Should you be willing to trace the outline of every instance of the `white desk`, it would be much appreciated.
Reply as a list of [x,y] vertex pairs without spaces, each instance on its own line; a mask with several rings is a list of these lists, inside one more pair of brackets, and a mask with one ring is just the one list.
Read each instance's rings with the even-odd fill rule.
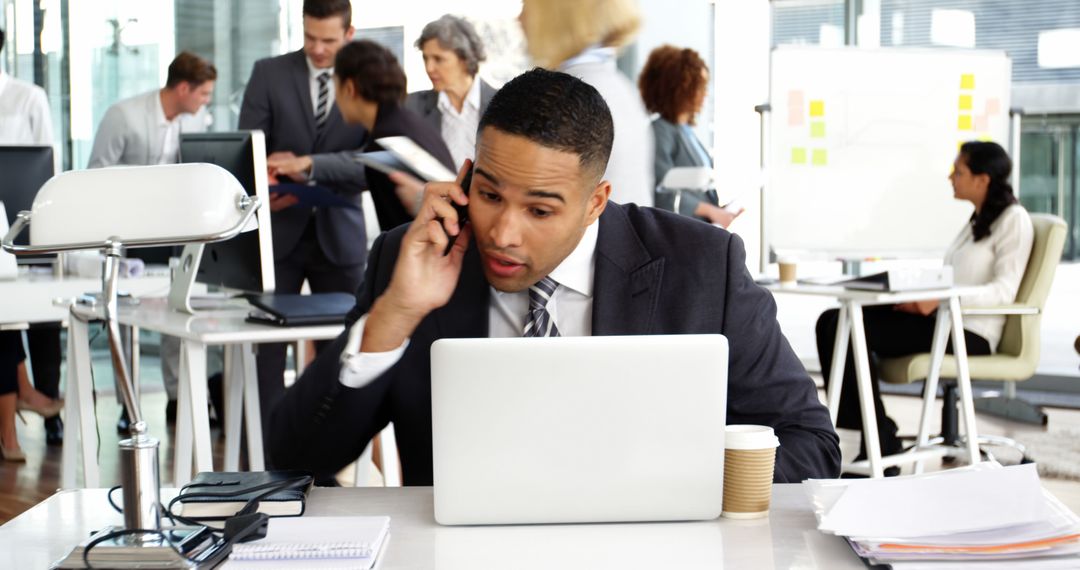
[[[854,351],[855,370],[863,424],[863,437],[867,451],[869,474],[874,477],[881,477],[885,467],[916,461],[916,471],[921,470],[921,461],[928,457],[942,455],[952,449],[928,445],[931,407],[936,394],[940,371],[951,331],[954,352],[957,362],[957,379],[961,400],[961,412],[967,436],[968,457],[972,464],[980,461],[974,410],[959,298],[972,291],[973,287],[965,287],[899,292],[877,292],[846,289],[838,286],[792,284],[766,286],[773,293],[810,295],[836,298],[841,303],[832,364],[828,376],[831,380],[826,397],[831,419],[835,427],[849,340]],[[940,300],[932,343],[930,369],[927,377],[916,447],[910,451],[882,459],[871,385],[877,380],[871,377],[862,310],[864,306],[894,304],[921,300]],[[863,466],[862,461],[852,465],[857,469]]]
[[[102,283],[100,279],[77,277],[56,277],[51,274],[21,272],[15,280],[0,280],[0,330],[24,330],[31,324],[67,321],[69,301],[85,293],[102,291]],[[134,278],[121,278],[118,291],[130,293],[135,297],[167,294],[170,280],[166,274]]]
[[[245,322],[249,309],[245,301],[235,301],[225,307],[189,315],[169,310],[165,298],[152,298],[119,310],[120,325],[172,335],[181,339],[176,438],[174,442],[175,459],[173,485],[181,486],[191,480],[193,451],[195,471],[213,471],[212,448],[207,410],[206,347],[212,344],[225,345],[226,447],[224,471],[236,471],[239,465],[241,404],[245,412],[250,468],[255,471],[264,469],[261,422],[254,354],[254,344],[335,338],[343,329],[343,325],[281,327]],[[68,433],[63,445],[62,488],[76,488],[77,438],[81,439],[85,487],[98,487],[100,479],[96,457],[97,436],[93,421],[88,342],[86,323],[73,319],[69,324],[69,362],[73,362],[67,388]]]
[[[392,533],[383,553],[381,569],[539,569],[564,568],[613,569],[708,568],[855,570],[865,568],[841,538],[819,533],[808,499],[799,485],[775,485],[770,518],[742,522],[726,519],[690,523],[546,525],[483,527],[441,527],[434,522],[431,487],[385,488],[315,488],[309,495],[306,516],[390,515]],[[0,568],[44,568],[67,553],[89,533],[109,524],[122,524],[122,517],[108,506],[102,488],[62,491],[0,527]]]

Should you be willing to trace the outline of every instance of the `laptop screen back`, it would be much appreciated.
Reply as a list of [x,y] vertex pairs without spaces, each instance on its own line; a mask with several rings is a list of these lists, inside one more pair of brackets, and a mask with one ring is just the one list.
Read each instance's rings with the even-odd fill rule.
[[442,524],[493,524],[690,520],[713,519],[721,512],[728,354],[726,339],[719,335],[466,339],[442,339],[431,346],[435,519]]

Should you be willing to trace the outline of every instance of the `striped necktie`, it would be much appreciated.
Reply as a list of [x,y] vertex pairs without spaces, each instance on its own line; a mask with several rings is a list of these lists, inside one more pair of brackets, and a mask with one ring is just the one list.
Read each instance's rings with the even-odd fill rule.
[[529,307],[528,320],[524,329],[523,337],[558,337],[560,334],[546,307],[558,286],[557,282],[549,277],[546,277],[529,288]]
[[330,77],[329,72],[324,72],[316,76],[319,82],[317,104],[314,118],[316,123],[317,128],[321,129],[325,124],[329,115],[329,109],[330,105],[329,98],[329,88],[328,84]]

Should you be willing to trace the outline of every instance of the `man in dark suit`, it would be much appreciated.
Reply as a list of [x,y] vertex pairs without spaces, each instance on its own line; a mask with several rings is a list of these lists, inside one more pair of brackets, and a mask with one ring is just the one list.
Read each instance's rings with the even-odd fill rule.
[[[304,49],[256,62],[246,89],[239,119],[240,129],[261,129],[265,133],[270,173],[299,182],[311,181],[331,189],[356,205],[356,209],[339,207],[319,208],[298,207],[294,195],[271,193],[272,227],[277,292],[298,294],[306,278],[313,292],[355,292],[361,281],[366,257],[366,234],[360,194],[366,187],[363,168],[348,156],[363,145],[368,135],[362,127],[345,125],[334,101],[333,64],[337,51],[353,38],[350,0],[305,0],[303,9]],[[261,405],[267,410],[284,390],[285,345],[261,345],[257,356]]]
[[[535,69],[509,82],[496,94],[480,124],[476,162],[468,195],[453,183],[428,184],[423,206],[413,223],[383,235],[373,247],[363,286],[348,320],[349,329],[310,366],[273,411],[268,448],[276,466],[312,469],[326,477],[356,458],[373,435],[393,421],[406,485],[432,484],[430,346],[436,339],[472,337],[675,334],[721,333],[729,340],[728,422],[772,425],[780,440],[774,479],[777,483],[839,475],[839,442],[813,383],[778,328],[772,295],[754,284],[746,268],[741,239],[718,228],[661,210],[607,202],[612,186],[602,179],[613,141],[613,124],[604,100],[594,88],[567,74]],[[469,222],[461,226],[452,203],[468,206]],[[449,234],[457,236],[450,253],[444,256]]]

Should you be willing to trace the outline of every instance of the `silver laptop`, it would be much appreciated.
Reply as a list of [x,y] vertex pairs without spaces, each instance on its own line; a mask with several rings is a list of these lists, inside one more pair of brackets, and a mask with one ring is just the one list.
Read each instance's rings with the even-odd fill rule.
[[431,347],[435,520],[444,525],[704,520],[716,518],[721,513],[728,356],[727,340],[721,335],[475,339],[442,339]]

